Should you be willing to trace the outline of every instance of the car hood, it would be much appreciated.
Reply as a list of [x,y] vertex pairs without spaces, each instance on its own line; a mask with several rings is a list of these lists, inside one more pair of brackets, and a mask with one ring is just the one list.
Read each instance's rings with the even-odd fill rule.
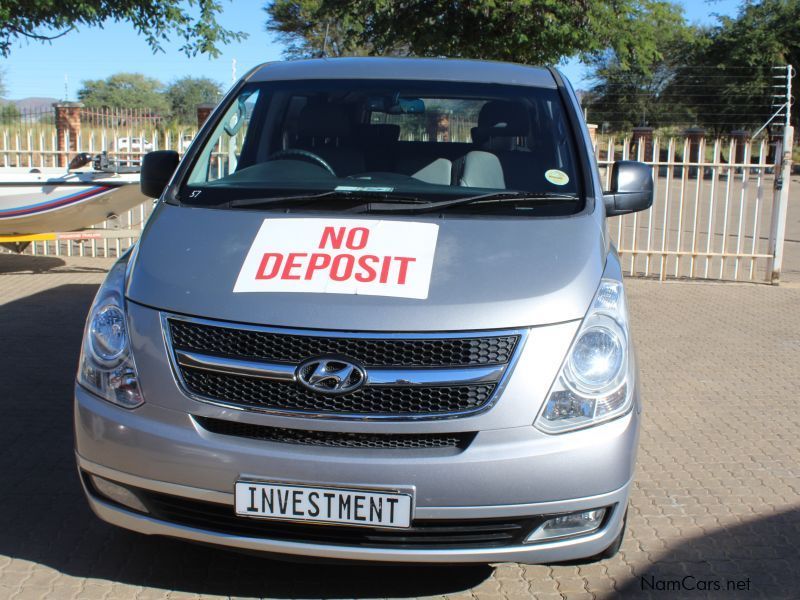
[[439,225],[427,294],[424,299],[373,295],[294,292],[234,292],[237,278],[264,219],[299,218],[307,213],[286,214],[245,210],[219,210],[162,205],[154,212],[142,237],[128,280],[127,299],[157,309],[193,316],[264,325],[349,331],[448,331],[509,328],[540,325],[582,319],[595,292],[605,265],[605,245],[600,227],[590,215],[535,219],[521,218],[435,217],[354,216],[361,220],[424,223]]

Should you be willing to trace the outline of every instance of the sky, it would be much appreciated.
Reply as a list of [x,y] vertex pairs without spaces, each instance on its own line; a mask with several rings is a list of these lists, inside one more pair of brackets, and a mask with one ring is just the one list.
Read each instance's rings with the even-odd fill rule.
[[[281,59],[282,46],[265,30],[266,14],[264,10],[267,0],[223,0],[219,21],[227,28],[248,33],[248,39],[223,47],[219,58],[196,57],[190,58],[179,52],[180,43],[166,44],[162,53],[153,54],[146,42],[126,23],[109,22],[102,28],[82,27],[51,43],[20,41],[15,43],[8,58],[0,58],[8,99],[19,99],[27,97],[48,97],[73,100],[84,79],[102,79],[119,72],[139,72],[167,83],[184,76],[211,77],[227,88],[232,82],[234,60],[236,77],[262,62]],[[735,15],[741,2],[737,0],[679,0],[689,21],[704,24],[715,23],[714,13],[731,16]],[[569,60],[561,67],[577,88],[586,87],[587,70],[578,60]]]

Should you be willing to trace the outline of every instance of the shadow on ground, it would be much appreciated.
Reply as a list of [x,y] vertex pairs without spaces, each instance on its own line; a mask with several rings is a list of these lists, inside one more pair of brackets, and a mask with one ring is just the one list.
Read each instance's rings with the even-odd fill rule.
[[[108,270],[108,266],[89,264],[83,265],[72,264],[67,266],[66,261],[56,256],[49,256],[0,253],[0,275],[13,274],[37,274],[60,273],[102,273]],[[97,262],[98,258],[92,261]]]
[[380,567],[313,565],[284,563],[257,556],[237,554],[167,539],[151,538],[123,531],[100,522],[88,508],[82,496],[74,464],[71,396],[84,318],[96,290],[95,285],[65,285],[0,306],[0,351],[5,359],[0,362],[0,467],[4,482],[0,489],[0,555],[36,562],[75,577],[104,579],[133,585],[197,593],[238,596],[307,597],[335,597],[422,596],[453,593],[475,587],[492,574],[492,568],[482,566],[456,567]]
[[774,599],[799,597],[797,574],[800,570],[800,510],[795,509],[766,516],[757,517],[740,525],[717,530],[703,536],[688,539],[663,554],[653,556],[653,564],[634,578],[629,579],[619,591],[623,598],[644,596],[659,598],[685,597],[740,598],[763,597]]

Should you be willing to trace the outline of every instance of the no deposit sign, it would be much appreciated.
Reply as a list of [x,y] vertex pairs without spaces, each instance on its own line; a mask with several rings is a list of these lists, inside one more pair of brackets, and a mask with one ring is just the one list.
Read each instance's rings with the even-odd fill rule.
[[248,252],[234,287],[234,292],[333,293],[388,296],[421,299],[427,298],[438,233],[437,224],[400,221],[300,218],[264,220]]

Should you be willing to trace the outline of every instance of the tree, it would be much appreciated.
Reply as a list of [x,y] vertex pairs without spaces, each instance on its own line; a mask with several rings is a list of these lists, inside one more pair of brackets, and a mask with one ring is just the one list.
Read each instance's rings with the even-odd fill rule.
[[0,125],[10,125],[19,123],[21,116],[21,112],[15,104],[11,103],[5,103],[0,100]]
[[166,96],[170,106],[170,112],[173,119],[182,124],[196,123],[196,108],[199,103],[217,103],[222,96],[222,88],[218,83],[208,78],[199,78],[185,77],[175,81],[169,85],[166,91]]
[[[690,48],[686,55],[685,65],[677,69],[673,89],[674,94],[680,94],[695,113],[696,122],[717,134],[735,129],[748,128],[752,131],[762,126],[778,107],[771,106],[784,100],[772,97],[784,93],[776,76],[785,72],[772,68],[778,65],[792,64],[797,68],[800,63],[800,0],[763,0],[757,3],[745,3],[736,18],[721,17],[718,26],[707,29]],[[793,123],[797,124],[796,110]]]
[[169,104],[165,96],[162,92],[163,84],[157,80],[135,73],[120,73],[111,76],[104,80],[86,80],[78,93],[78,97],[87,107],[99,108],[149,109],[153,114],[166,114],[169,109]]
[[176,36],[184,41],[180,49],[187,55],[207,54],[213,57],[220,55],[219,46],[248,37],[245,33],[224,28],[215,21],[222,8],[219,0],[78,0],[60,1],[2,0],[0,4],[0,55],[9,56],[13,41],[22,38],[43,41],[50,41],[75,30],[80,26],[100,26],[108,20],[129,22],[139,34],[143,35],[154,52],[163,50],[162,43]]
[[265,8],[269,16],[267,29],[277,34],[279,41],[285,46],[284,55],[288,58],[302,58],[325,55],[330,56],[362,55],[367,53],[358,45],[360,42],[353,33],[361,30],[362,16],[350,13],[346,14],[327,15],[329,8],[324,5],[324,0],[275,0]]
[[655,52],[648,57],[641,57],[634,52],[628,54],[627,60],[623,60],[617,51],[610,49],[590,57],[588,62],[592,70],[592,87],[582,100],[590,121],[609,125],[612,130],[627,130],[635,126],[646,126],[659,127],[692,120],[692,116],[680,97],[672,93],[677,68],[684,62],[687,50],[694,42],[699,30],[685,22],[682,10],[679,6],[663,2],[650,4],[648,18],[644,20],[641,26],[654,44]]
[[[501,2],[494,0],[403,0],[275,0],[265,8],[268,14],[267,29],[276,33],[287,46],[287,55],[293,57],[319,55],[326,44],[328,54],[341,55],[349,54],[439,56],[503,60],[526,63],[555,63],[565,57],[580,55],[588,56],[613,48],[624,65],[633,56],[646,61],[657,55],[651,29],[643,26],[653,11],[652,6],[668,4],[654,0],[508,0]],[[326,28],[328,32],[328,43],[324,44]]]

